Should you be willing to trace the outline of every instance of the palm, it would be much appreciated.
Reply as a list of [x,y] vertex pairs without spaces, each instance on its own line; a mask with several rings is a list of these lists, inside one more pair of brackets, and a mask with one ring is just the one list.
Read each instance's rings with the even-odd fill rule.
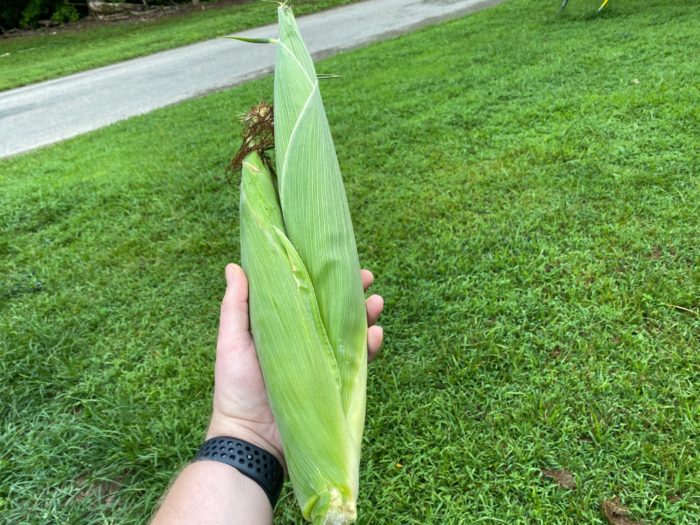
[[[262,445],[271,445],[281,457],[282,447],[278,431],[270,407],[249,324],[248,309],[248,291],[247,280],[241,268],[233,264],[226,267],[227,289],[222,304],[215,373],[214,412],[209,435],[223,435],[243,431],[259,438]],[[368,335],[368,348],[370,360],[377,354],[384,335],[380,327],[374,326],[383,308],[383,299],[375,294],[367,300],[367,315],[370,328]],[[374,276],[368,271],[363,269],[362,276],[363,286],[366,291],[371,284]],[[249,436],[233,436],[245,438]]]
[[249,337],[249,342],[237,351],[220,351],[218,355],[223,355],[223,362],[217,364],[215,375],[216,388],[214,402],[214,410],[231,419],[241,419],[243,423],[277,449],[281,451],[282,447],[277,428],[270,407],[263,379],[252,338]]

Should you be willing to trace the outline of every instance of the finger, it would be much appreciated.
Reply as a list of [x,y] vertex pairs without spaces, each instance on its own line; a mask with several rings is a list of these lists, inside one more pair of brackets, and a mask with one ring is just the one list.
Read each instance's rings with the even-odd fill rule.
[[369,326],[375,325],[383,309],[384,305],[384,301],[381,295],[373,294],[375,295],[370,296],[366,301],[367,321]]
[[379,351],[382,344],[384,335],[382,327],[374,325],[370,327],[368,331],[368,362],[371,362],[377,355]]
[[248,283],[244,272],[240,266],[233,264],[228,264],[225,269],[227,286],[221,306],[219,341],[225,348],[229,348],[233,345],[246,342],[250,336],[248,310]]
[[362,268],[361,273],[361,277],[363,288],[366,292],[373,282],[374,281],[374,277],[371,271]]

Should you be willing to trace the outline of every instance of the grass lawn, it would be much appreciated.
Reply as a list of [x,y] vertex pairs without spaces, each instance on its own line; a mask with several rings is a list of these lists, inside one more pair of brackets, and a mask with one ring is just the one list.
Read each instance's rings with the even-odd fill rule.
[[[187,44],[217,37],[250,28],[276,22],[276,13],[269,2],[253,0],[247,3],[237,4],[143,22],[138,21],[90,26],[83,29],[59,31],[54,35],[50,33],[42,33],[35,36],[0,39],[0,91],[47,79],[54,78]],[[357,0],[294,0],[295,12],[299,15],[319,11],[330,7],[347,4]]]
[[[322,85],[356,228],[360,259],[378,277],[373,290],[385,296],[386,348],[371,368],[361,484],[360,524],[604,524],[601,502],[617,496],[636,518],[648,524],[697,525],[700,513],[700,167],[699,12],[693,0],[612,1],[602,17],[589,17],[598,0],[573,0],[563,15],[535,0],[514,0],[487,11],[324,61],[323,69],[343,76]],[[238,187],[225,181],[224,167],[236,144],[234,116],[273,91],[268,78],[140,117],[0,164],[0,524],[143,524],[174,473],[193,456],[202,439],[210,405],[213,360],[224,263],[238,260]],[[302,522],[288,487],[276,514],[281,524]],[[542,468],[572,472],[576,489],[564,488],[541,474]]]

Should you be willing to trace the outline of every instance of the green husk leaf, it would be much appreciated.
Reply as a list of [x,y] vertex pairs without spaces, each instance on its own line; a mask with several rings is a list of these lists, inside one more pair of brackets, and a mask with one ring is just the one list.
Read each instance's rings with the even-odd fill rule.
[[348,204],[330,130],[323,105],[315,69],[309,53],[304,44],[291,11],[287,6],[278,9],[280,31],[275,70],[275,151],[280,201],[287,234],[306,266],[317,294],[321,316],[339,365],[343,405],[356,447],[360,447],[365,411],[366,353],[367,325],[359,262]]
[[256,38],[236,36],[225,36],[221,38],[230,39],[246,42],[248,43],[263,44],[273,44],[277,43],[277,39],[271,38]]

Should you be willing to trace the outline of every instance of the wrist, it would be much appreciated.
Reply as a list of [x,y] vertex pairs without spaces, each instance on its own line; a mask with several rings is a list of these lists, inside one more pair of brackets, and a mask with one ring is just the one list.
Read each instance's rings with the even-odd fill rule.
[[209,439],[201,446],[196,456],[196,462],[205,462],[210,463],[215,462],[225,465],[248,478],[259,486],[266,495],[273,509],[278,499],[284,482],[284,471],[279,461],[269,452],[248,441],[232,436],[218,436]]
[[273,511],[267,496],[261,487],[249,478],[227,465],[213,461],[196,461],[183,468],[168,493],[150,525],[181,525],[201,523],[244,523],[248,525],[268,525],[272,523]]
[[206,435],[206,440],[216,437],[225,436],[235,437],[248,442],[272,454],[280,462],[286,473],[286,464],[284,461],[284,453],[258,432],[250,422],[237,418],[233,418],[226,416],[214,411]]

